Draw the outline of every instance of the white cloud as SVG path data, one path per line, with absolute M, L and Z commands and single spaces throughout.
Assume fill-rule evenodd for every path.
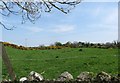
M 118 8 L 112 10 L 107 14 L 109 15 L 105 15 L 107 16 L 103 19 L 103 23 L 104 22 L 107 24 L 117 25 L 118 21 Z
M 117 30 L 118 24 L 118 8 L 107 9 L 99 8 L 95 8 L 97 9 L 93 11 L 96 12 L 97 18 L 96 17 L 97 21 L 90 24 L 89 27 L 94 28 L 98 28 L 102 29 L 100 28 L 105 29 L 115 29 L 116 28 Z M 98 10 L 98 15 L 97 13 Z M 101 12 L 100 13 L 100 11 L 101 11 Z
M 43 29 L 38 27 L 26 27 L 28 28 L 25 28 L 31 32 L 35 33 L 43 31 Z
M 85 34 L 85 37 L 88 38 L 90 37 L 88 36 L 92 36 L 94 38 L 91 40 L 98 41 L 112 41 L 117 39 L 118 37 L 118 8 L 109 8 L 111 9 L 107 8 L 108 9 L 101 8 L 100 12 L 101 10 L 100 15 L 99 13 L 95 21 L 92 22 L 92 20 L 89 25 L 86 25 L 87 29 L 88 28 L 87 32 L 89 32 L 89 34 Z
M 52 32 L 61 33 L 66 32 L 70 32 L 74 30 L 75 28 L 75 26 L 73 25 L 58 25 L 54 28 L 53 28 Z
M 117 8 L 115 9 L 116 8 L 112 9 L 107 13 L 106 12 L 106 16 L 103 17 L 101 21 L 101 22 L 104 26 L 105 27 L 107 28 L 105 29 L 111 29 L 112 32 L 116 31 L 117 31 L 118 27 L 118 12 Z M 112 30 L 113 30 L 114 31 L 112 31 Z

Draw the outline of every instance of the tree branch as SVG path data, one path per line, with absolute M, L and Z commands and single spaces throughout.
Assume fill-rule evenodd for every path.
M 55 8 L 60 11 L 66 14 L 70 12 L 68 11 L 70 11 L 72 7 L 74 7 L 82 1 L 80 0 L 71 0 L 73 1 L 69 0 L 57 0 L 49 1 L 41 0 L 41 2 L 5 2 L 4 0 L 0 0 L 0 2 L 4 3 L 1 5 L 0 6 L 0 10 L 2 10 L 2 12 L 0 12 L 1 15 L 5 16 L 9 16 L 10 14 L 21 15 L 22 19 L 22 22 L 26 22 L 26 20 L 28 20 L 33 23 L 41 16 L 42 12 L 51 12 L 53 7 L 54 8 Z M 7 29 L 5 25 L 1 22 L 0 23 L 5 29 L 10 30 L 12 29 Z
M 7 30 L 13 30 L 13 28 L 8 28 L 1 22 L 0 21 L 0 25 L 2 25 L 4 29 L 5 28 Z

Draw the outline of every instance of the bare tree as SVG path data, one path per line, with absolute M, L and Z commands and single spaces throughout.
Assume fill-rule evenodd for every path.
M 39 0 L 26 2 L 22 1 L 24 2 L 21 1 L 21 2 L 18 0 L 13 2 L 9 2 L 2 0 L 0 0 L 0 14 L 4 16 L 10 16 L 10 14 L 19 15 L 23 16 L 22 17 L 22 23 L 24 23 L 28 20 L 33 23 L 41 16 L 42 12 L 48 12 L 48 13 L 52 11 L 53 8 L 54 10 L 54 8 L 66 14 L 70 12 L 70 10 L 74 8 L 75 6 L 81 2 L 81 0 L 50 0 L 52 1 L 48 0 Z M 3 24 L 6 24 L 1 22 L 3 21 L 0 21 L 0 23 L 3 27 L 4 28 L 8 30 L 12 30 L 14 28 L 12 27 L 13 28 L 8 28 Z

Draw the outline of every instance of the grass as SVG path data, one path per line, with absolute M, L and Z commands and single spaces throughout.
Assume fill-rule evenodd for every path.
M 118 52 L 117 49 L 108 49 L 90 48 L 83 48 L 82 47 L 83 51 L 79 51 L 80 48 L 66 48 L 54 50 L 21 50 L 15 49 L 8 47 L 6 47 L 6 49 L 12 64 L 15 72 L 18 78 L 23 77 L 21 76 L 26 76 L 28 75 L 30 71 L 35 71 L 39 73 L 40 73 L 44 71 L 46 72 L 43 74 L 42 74 L 46 79 L 50 79 L 57 78 L 62 72 L 66 71 L 70 72 L 73 76 L 75 79 L 81 72 L 86 71 L 97 73 L 101 71 L 104 71 L 111 74 L 117 74 L 118 72 L 118 57 L 116 56 Z M 7 76 L 7 71 L 3 63 L 3 75 Z

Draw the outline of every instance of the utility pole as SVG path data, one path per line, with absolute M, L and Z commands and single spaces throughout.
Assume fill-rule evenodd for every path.
M 25 39 L 25 47 L 27 47 L 27 43 L 28 39 L 26 37 Z

